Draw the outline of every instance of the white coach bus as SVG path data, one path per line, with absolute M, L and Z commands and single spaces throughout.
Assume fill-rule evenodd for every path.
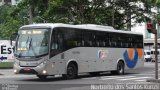
M 93 75 L 102 72 L 106 71 L 110 71 L 115 74 L 124 74 L 124 71 L 128 69 L 133 69 L 137 68 L 142 67 L 144 63 L 143 54 L 143 35 L 138 33 L 127 31 L 116 30 L 112 27 L 107 26 L 95 25 L 91 24 L 73 25 L 57 23 L 56 24 L 48 23 L 43 24 L 38 24 L 28 25 L 22 26 L 18 32 L 15 48 L 15 57 L 14 72 L 17 74 L 34 74 L 41 79 L 45 79 L 48 76 L 57 75 L 61 75 L 67 79 L 72 79 L 77 77 L 79 73 L 85 73 L 87 72 Z

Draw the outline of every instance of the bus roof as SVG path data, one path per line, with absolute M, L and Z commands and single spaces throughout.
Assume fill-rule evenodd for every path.
M 83 24 L 73 25 L 69 24 L 57 23 L 38 23 L 40 24 L 35 24 L 25 25 L 21 27 L 20 28 L 20 29 L 29 28 L 29 27 L 34 28 L 42 27 L 45 28 L 49 28 L 64 27 L 72 28 L 85 29 L 92 30 L 105 31 L 119 33 L 133 34 L 137 34 L 142 35 L 142 33 L 133 32 L 131 31 L 117 30 L 110 26 L 106 26 L 93 24 Z

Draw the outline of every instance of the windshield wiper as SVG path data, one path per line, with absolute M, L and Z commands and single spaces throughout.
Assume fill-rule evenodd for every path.
M 29 44 L 29 51 L 30 49 L 31 48 L 33 52 L 35 57 L 37 57 L 37 56 L 34 49 L 32 45 L 32 39 L 31 37 Z
M 31 46 L 32 42 L 32 38 L 31 37 L 29 44 L 29 51 L 30 49 L 32 45 Z

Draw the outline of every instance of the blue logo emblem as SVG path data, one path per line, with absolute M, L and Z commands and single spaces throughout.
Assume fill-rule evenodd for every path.
M 126 63 L 129 68 L 134 68 L 136 66 L 138 59 L 138 51 L 135 49 L 130 50 L 132 49 L 128 50 L 129 51 L 126 50 L 123 55 L 124 57 L 124 59 Z

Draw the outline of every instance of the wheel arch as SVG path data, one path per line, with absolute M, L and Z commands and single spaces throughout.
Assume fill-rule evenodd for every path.
M 65 73 L 67 73 L 67 69 L 68 65 L 72 63 L 73 64 L 76 66 L 77 72 L 78 74 L 78 64 L 76 60 L 74 59 L 69 60 L 66 64 Z
M 119 62 L 123 62 L 124 66 L 124 70 L 125 68 L 125 63 L 124 59 L 121 58 L 117 60 L 116 64 L 116 68 L 117 70 L 117 66 Z

